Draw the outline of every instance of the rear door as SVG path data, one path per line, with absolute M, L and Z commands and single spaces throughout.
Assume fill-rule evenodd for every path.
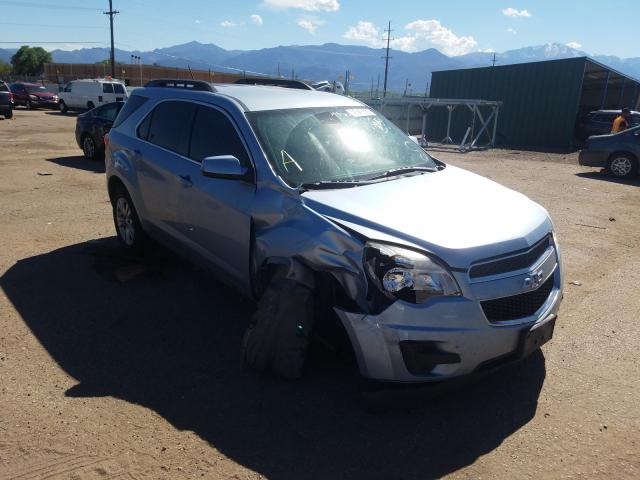
M 191 136 L 189 154 L 192 161 L 181 164 L 180 175 L 189 182 L 183 182 L 180 207 L 181 222 L 184 226 L 190 247 L 210 262 L 223 277 L 242 289 L 249 289 L 249 279 L 251 208 L 255 193 L 255 185 L 246 181 L 208 178 L 203 176 L 200 171 L 202 159 L 210 156 L 233 155 L 253 171 L 251 160 L 242 138 L 231 117 L 224 111 L 211 106 L 199 105 L 196 112 Z
M 181 176 L 185 174 L 185 164 L 195 163 L 188 156 L 191 126 L 196 109 L 196 105 L 190 102 L 169 100 L 160 103 L 148 114 L 138 127 L 137 136 L 143 141 L 135 152 L 140 195 L 144 208 L 144 219 L 171 237 L 184 241 L 184 229 L 180 227 L 178 212 L 178 200 L 184 189 L 192 183 Z

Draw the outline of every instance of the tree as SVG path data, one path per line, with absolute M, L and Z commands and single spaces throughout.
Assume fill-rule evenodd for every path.
M 1 60 L 0 61 L 0 78 L 7 76 L 11 73 L 11 66 L 5 62 Z
M 11 63 L 13 66 L 13 72 L 18 75 L 39 75 L 43 72 L 45 63 L 50 63 L 52 60 L 52 55 L 41 47 L 35 47 L 23 46 L 11 57 Z

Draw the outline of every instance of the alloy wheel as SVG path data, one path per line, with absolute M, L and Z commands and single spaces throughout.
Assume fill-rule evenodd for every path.
M 129 247 L 133 246 L 135 239 L 135 229 L 133 213 L 131 206 L 127 198 L 123 197 L 119 197 L 116 203 L 116 218 L 118 234 L 125 245 Z
M 614 176 L 619 177 L 624 177 L 630 174 L 633 167 L 630 159 L 626 157 L 617 157 L 612 160 L 610 165 L 610 169 Z
M 83 150 L 84 154 L 87 159 L 93 159 L 95 156 L 95 144 L 92 138 L 88 136 L 86 136 L 83 141 Z

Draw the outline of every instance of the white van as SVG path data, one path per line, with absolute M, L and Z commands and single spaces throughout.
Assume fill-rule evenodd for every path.
M 59 108 L 61 112 L 66 112 L 69 110 L 79 110 L 92 109 L 103 104 L 119 101 L 123 102 L 127 100 L 128 96 L 124 83 L 116 80 L 100 79 L 86 79 L 82 80 L 75 80 L 68 83 L 59 95 Z

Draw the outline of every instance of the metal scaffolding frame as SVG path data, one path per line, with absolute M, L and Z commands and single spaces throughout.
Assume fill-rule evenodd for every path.
M 495 146 L 499 110 L 503 102 L 495 101 L 464 99 L 440 99 L 424 97 L 402 97 L 398 98 L 383 98 L 379 104 L 379 111 L 385 115 L 385 107 L 406 107 L 406 133 L 410 134 L 410 124 L 412 108 L 420 108 L 422 124 L 420 137 L 424 145 L 427 145 L 426 135 L 428 111 L 433 107 L 446 108 L 448 113 L 446 135 L 440 143 L 446 145 L 456 145 L 460 151 L 489 148 Z M 471 124 L 467 127 L 465 135 L 458 145 L 451 136 L 452 115 L 457 107 L 467 108 L 472 112 Z M 398 125 L 405 112 L 401 108 L 395 119 L 388 117 Z M 490 113 L 486 118 L 481 111 L 482 107 L 490 109 Z M 484 133 L 489 139 L 486 144 L 479 144 Z

